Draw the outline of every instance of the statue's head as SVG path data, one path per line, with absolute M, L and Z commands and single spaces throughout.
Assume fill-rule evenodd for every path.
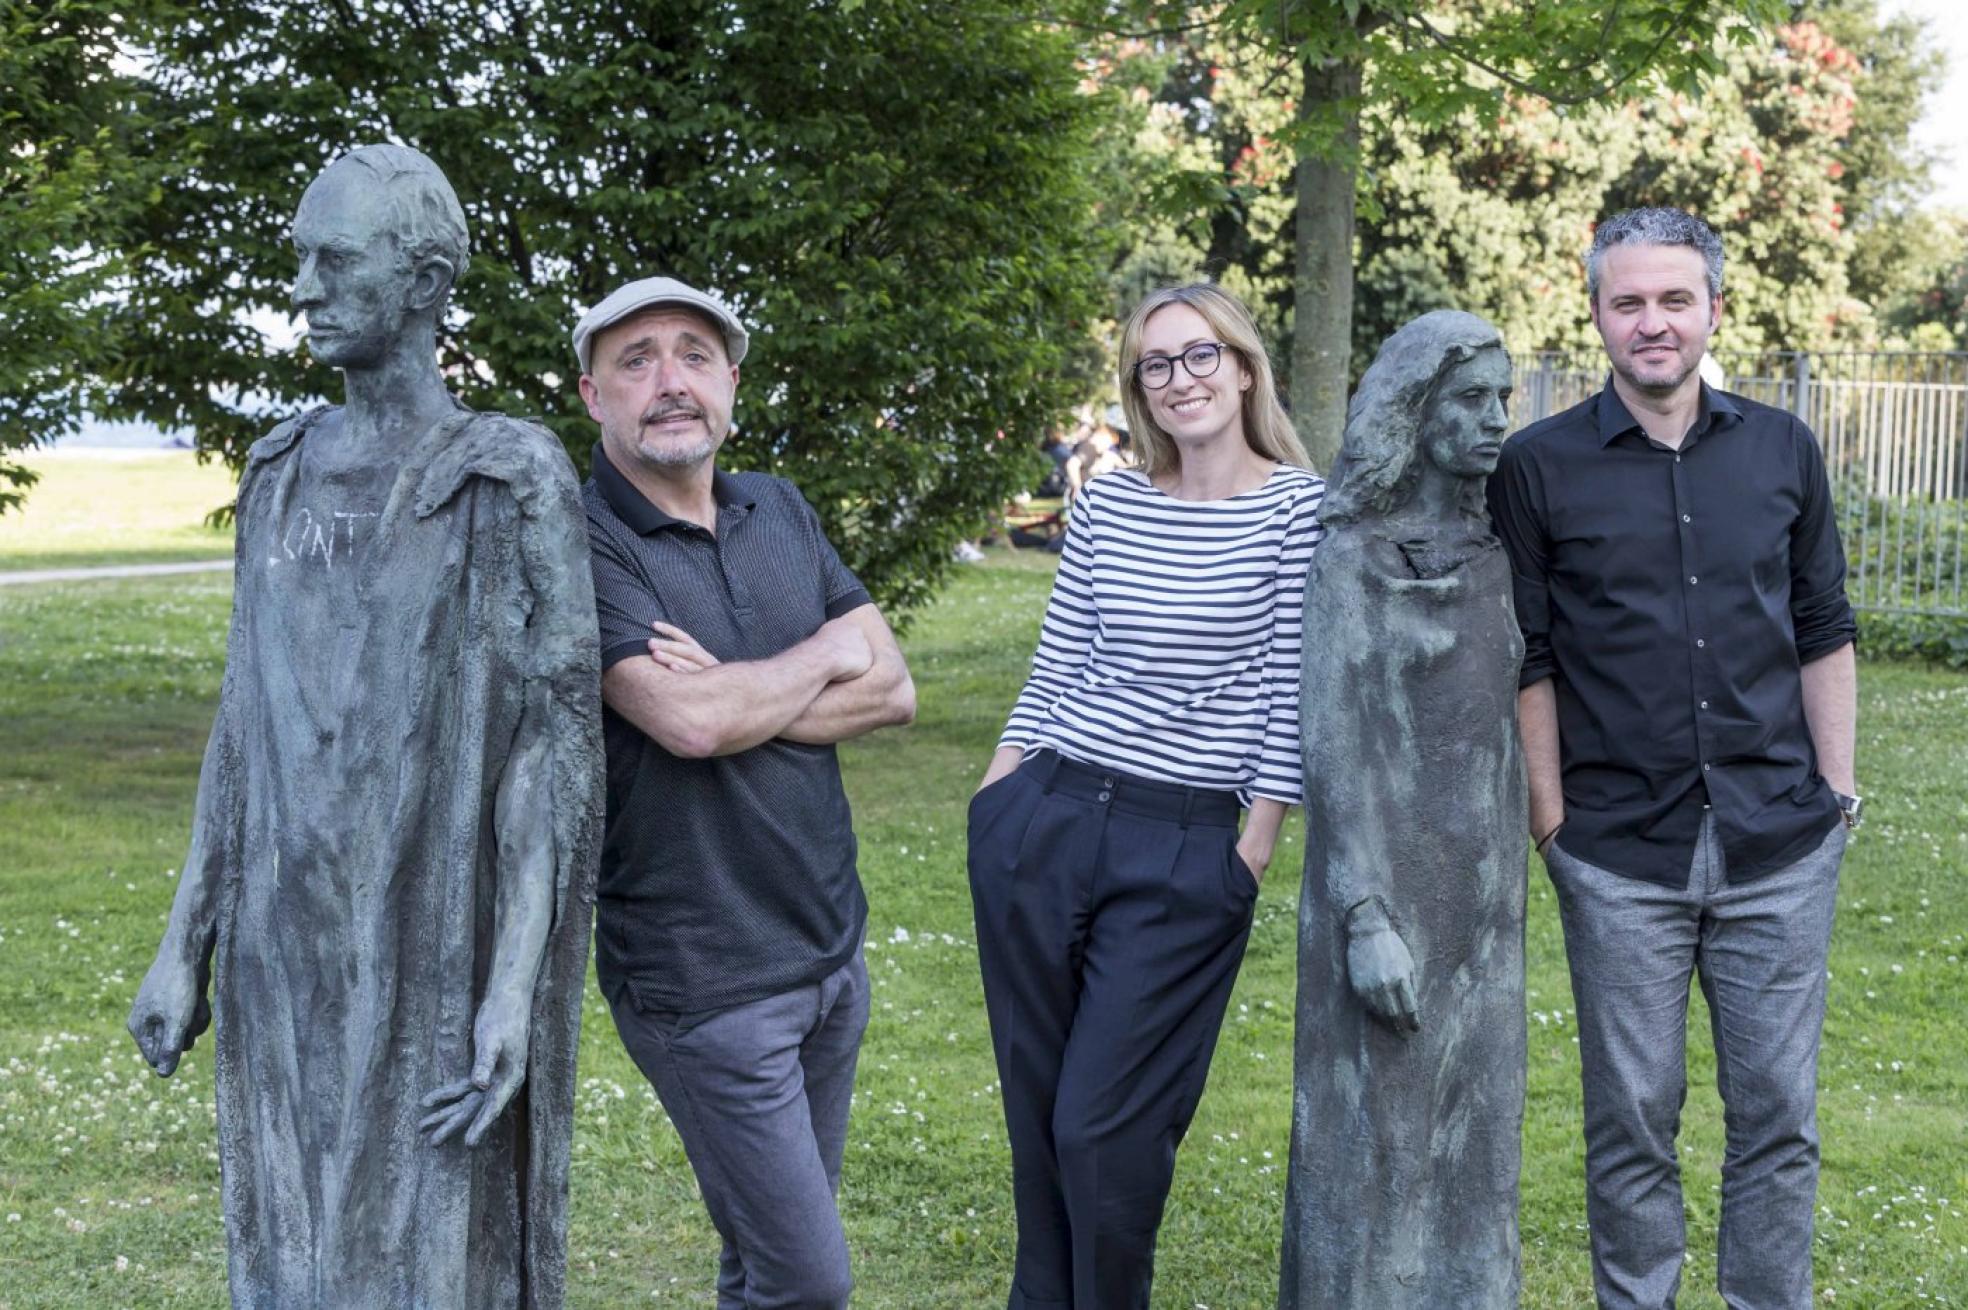
M 1484 478 L 1494 469 L 1507 428 L 1504 404 L 1511 390 L 1511 362 L 1498 330 L 1480 317 L 1457 310 L 1437 310 L 1414 319 L 1386 339 L 1350 402 L 1342 449 L 1330 476 L 1331 488 L 1320 510 L 1320 519 L 1329 524 L 1393 511 L 1408 501 L 1423 468 L 1430 464 L 1466 484 L 1465 507 L 1480 513 Z
M 300 266 L 293 291 L 293 303 L 307 318 L 310 350 L 316 358 L 341 369 L 379 365 L 406 330 L 416 326 L 432 333 L 468 260 L 468 239 L 463 212 L 451 185 L 430 158 L 407 146 L 377 145 L 360 147 L 330 164 L 305 191 L 291 231 Z

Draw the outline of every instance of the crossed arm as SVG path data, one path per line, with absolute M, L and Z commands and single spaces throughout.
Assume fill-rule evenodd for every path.
M 602 693 L 608 705 L 672 753 L 685 758 L 704 758 L 740 752 L 776 737 L 811 744 L 829 744 L 914 719 L 914 686 L 893 635 L 875 607 L 868 603 L 822 625 L 812 636 L 777 655 L 762 660 L 719 662 L 686 633 L 668 624 L 654 623 L 648 658 L 623 659 L 603 674 Z

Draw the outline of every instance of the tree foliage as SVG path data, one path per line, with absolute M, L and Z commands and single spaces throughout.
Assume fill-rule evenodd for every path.
M 104 343 L 94 319 L 121 266 L 116 226 L 148 198 L 156 170 L 138 146 L 144 123 L 135 111 L 130 80 L 113 66 L 117 43 L 124 38 L 126 7 L 97 0 L 0 0 L 0 198 L 0 381 L 0 513 L 18 504 L 34 476 L 6 454 L 75 429 L 87 398 L 77 384 L 78 363 L 101 360 Z
M 369 140 L 399 140 L 431 154 L 456 185 L 473 233 L 474 253 L 440 337 L 442 364 L 467 404 L 542 418 L 584 466 L 595 434 L 578 398 L 568 333 L 582 309 L 632 277 L 663 273 L 723 292 L 755 330 L 724 461 L 789 475 L 815 503 L 843 554 L 883 603 L 904 608 L 928 594 L 961 536 L 973 534 L 1033 475 L 1035 439 L 1083 391 L 1086 327 L 1102 307 L 1088 167 L 1102 101 L 1081 87 L 1074 44 L 992 0 L 933 6 L 849 0 L 627 0 L 571 7 L 502 0 L 446 9 L 413 0 L 336 0 L 309 6 L 267 0 L 160 14 L 148 34 L 159 153 L 169 164 L 157 195 L 124 228 L 129 257 L 102 375 L 107 412 L 195 430 L 200 445 L 236 462 L 274 415 L 339 392 L 338 380 L 300 349 L 273 350 L 249 319 L 284 310 L 294 264 L 285 233 L 305 183 L 338 153 Z
M 1208 11 L 1167 0 L 1091 0 L 1081 11 L 1106 24 L 1131 23 L 1170 40 L 1207 28 L 1291 62 L 1300 78 L 1288 139 L 1295 154 L 1293 245 L 1292 335 L 1288 369 L 1294 418 L 1316 464 L 1323 467 L 1337 452 L 1348 390 L 1354 301 L 1353 261 L 1363 115 L 1380 105 L 1423 127 L 1452 123 L 1460 114 L 1492 112 L 1514 92 L 1569 106 L 1661 88 L 1690 93 L 1721 69 L 1725 45 L 1754 41 L 1754 24 L 1772 22 L 1789 12 L 1785 0 L 1230 0 Z
M 1781 349 L 1890 342 L 1921 321 L 1930 344 L 1960 310 L 1960 246 L 1954 227 L 1899 210 L 1925 185 L 1925 166 L 1907 137 L 1936 69 L 1922 56 L 1918 24 L 1879 20 L 1872 0 L 1835 0 L 1798 11 L 1793 22 L 1714 42 L 1714 70 L 1699 96 L 1665 90 L 1567 106 L 1468 73 L 1465 99 L 1448 113 L 1417 113 L 1368 66 L 1362 122 L 1350 372 L 1356 377 L 1389 332 L 1426 310 L 1455 305 L 1492 318 L 1520 350 L 1593 345 L 1580 259 L 1598 219 L 1633 204 L 1675 204 L 1702 212 L 1719 226 L 1731 255 L 1725 347 Z M 1288 326 L 1295 292 L 1288 260 L 1294 188 L 1289 127 L 1299 86 L 1287 56 L 1238 54 L 1252 48 L 1212 27 L 1161 39 L 1186 51 L 1168 65 L 1205 67 L 1211 75 L 1171 74 L 1155 93 L 1182 132 L 1200 133 L 1209 144 L 1182 147 L 1215 186 L 1191 182 L 1189 221 L 1170 225 L 1184 240 L 1155 246 L 1159 261 L 1190 276 L 1201 271 L 1243 286 Z M 1867 268 L 1868 251 L 1897 260 L 1898 267 Z M 1871 240 L 1886 223 L 1900 240 Z M 1178 158 L 1173 148 L 1155 145 L 1156 158 Z
M 1842 160 L 1865 85 L 1859 60 L 1807 19 L 1773 29 L 1757 43 L 1723 48 L 1721 69 L 1698 98 L 1675 92 L 1566 112 L 1530 97 L 1511 97 L 1499 116 L 1464 114 L 1432 131 L 1389 118 L 1374 132 L 1373 168 L 1388 180 L 1386 214 L 1362 242 L 1363 311 L 1355 325 L 1356 360 L 1413 313 L 1453 303 L 1492 317 L 1524 346 L 1561 348 L 1589 344 L 1579 257 L 1600 217 L 1637 205 L 1673 205 L 1698 211 L 1722 233 L 1731 256 L 1723 347 L 1742 349 L 1821 348 L 1863 340 L 1870 331 L 1870 309 L 1849 293 L 1851 171 Z

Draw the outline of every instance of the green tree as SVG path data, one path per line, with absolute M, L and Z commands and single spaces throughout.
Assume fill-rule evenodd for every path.
M 86 407 L 78 366 L 101 361 L 104 343 L 96 317 L 120 270 L 120 249 L 112 236 L 121 221 L 148 198 L 156 171 L 137 146 L 144 124 L 136 111 L 131 80 L 115 68 L 116 45 L 124 38 L 132 6 L 95 0 L 0 0 L 0 198 L 0 391 L 0 513 L 18 505 L 34 477 L 8 454 L 74 430 Z
M 1030 23 L 1001 0 L 933 6 L 865 0 L 624 0 L 580 7 L 502 0 L 443 10 L 415 0 L 343 0 L 296 6 L 272 1 L 183 9 L 147 32 L 161 156 L 172 162 L 159 194 L 130 224 L 124 294 L 107 320 L 106 409 L 196 431 L 200 445 L 236 462 L 273 416 L 337 391 L 335 379 L 302 350 L 272 351 L 248 318 L 284 308 L 293 267 L 285 233 L 304 184 L 335 155 L 366 140 L 397 139 L 430 153 L 457 186 L 476 245 L 439 345 L 447 375 L 470 405 L 541 417 L 584 466 L 595 434 L 576 396 L 568 332 L 582 309 L 628 278 L 664 272 L 725 293 L 755 330 L 726 459 L 787 474 L 812 498 L 843 554 L 884 604 L 905 608 L 928 596 L 961 536 L 974 533 L 1035 476 L 1037 436 L 1086 389 L 1083 341 L 1101 308 L 1101 253 L 1087 178 L 1104 99 L 1083 89 L 1073 40 Z
M 1903 240 L 1892 256 L 1917 274 L 1862 273 L 1866 244 L 1852 230 L 1918 187 L 1925 175 L 1907 134 L 1932 75 L 1906 66 L 1907 32 L 1870 22 L 1871 0 L 1846 0 L 1836 10 L 1855 45 L 1843 44 L 1812 10 L 1763 34 L 1755 44 L 1720 48 L 1722 69 L 1698 98 L 1671 93 L 1564 112 L 1533 98 L 1513 95 L 1496 118 L 1466 110 L 1452 123 L 1430 128 L 1378 111 L 1368 117 L 1366 169 L 1376 179 L 1384 213 L 1362 228 L 1359 271 L 1363 307 L 1355 322 L 1355 363 L 1413 313 L 1454 303 L 1491 317 L 1522 347 L 1563 348 L 1594 344 L 1584 311 L 1579 258 L 1597 218 L 1637 203 L 1694 206 L 1718 226 L 1731 252 L 1728 317 L 1719 347 L 1746 349 L 1819 348 L 1876 344 L 1886 282 L 1929 289 L 1958 252 L 1937 229 L 1923 245 Z
M 1076 11 L 1079 21 L 1113 30 L 1130 25 L 1171 38 L 1207 27 L 1290 60 L 1301 78 L 1288 138 L 1295 152 L 1294 275 L 1290 387 L 1295 419 L 1316 465 L 1326 466 L 1338 449 L 1351 370 L 1354 241 L 1360 204 L 1361 114 L 1374 104 L 1389 105 L 1417 124 L 1445 124 L 1467 109 L 1497 109 L 1513 91 L 1561 104 L 1580 104 L 1654 88 L 1692 92 L 1723 67 L 1718 43 L 1754 41 L 1756 25 L 1786 16 L 1787 0 L 1350 0 L 1228 0 L 1205 12 L 1166 0 L 1094 0 Z

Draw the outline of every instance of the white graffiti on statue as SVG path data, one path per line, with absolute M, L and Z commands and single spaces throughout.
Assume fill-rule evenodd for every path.
M 314 561 L 329 572 L 333 571 L 338 552 L 345 564 L 351 561 L 356 550 L 358 521 L 380 518 L 377 512 L 332 511 L 327 518 L 318 518 L 308 507 L 302 507 L 279 541 L 280 553 L 270 553 L 268 563 L 277 565 L 285 561 Z

